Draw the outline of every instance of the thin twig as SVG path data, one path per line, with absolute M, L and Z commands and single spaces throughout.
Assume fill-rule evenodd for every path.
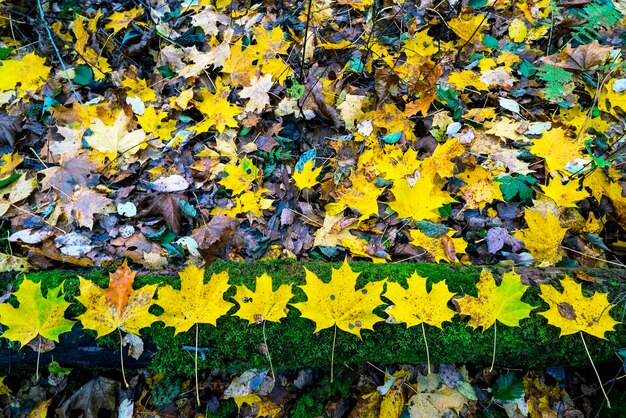
M 84 104 L 81 99 L 70 77 L 69 72 L 54 41 L 52 33 L 49 26 L 46 21 L 42 5 L 41 0 L 37 0 L 37 4 L 40 12 L 40 17 L 45 28 L 50 41 L 53 47 L 63 69 L 66 75 L 68 81 L 72 89 L 74 95 L 78 102 L 86 109 Z

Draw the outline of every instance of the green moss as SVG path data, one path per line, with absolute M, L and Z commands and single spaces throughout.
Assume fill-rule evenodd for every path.
M 496 364 L 509 367 L 588 365 L 588 359 L 578 335 L 559 337 L 558 329 L 548 325 L 546 319 L 533 313 L 530 318 L 522 320 L 520 327 L 511 328 L 498 324 L 497 329 L 497 351 Z M 369 361 L 381 364 L 402 362 L 413 363 L 426 362 L 421 326 L 407 329 L 405 325 L 391 325 L 381 322 L 375 326 L 375 332 L 364 331 L 362 340 L 353 335 L 338 331 L 334 362 L 339 370 L 343 364 L 357 364 Z M 264 368 L 268 366 L 266 358 L 259 350 L 259 344 L 263 342 L 261 325 L 250 325 L 235 317 L 223 317 L 218 320 L 217 327 L 202 324 L 199 329 L 199 346 L 205 349 L 206 359 L 200 363 L 200 368 L 217 368 L 234 371 L 252 368 Z M 314 334 L 314 322 L 300 318 L 298 310 L 290 309 L 289 315 L 280 323 L 266 323 L 266 334 L 274 365 L 278 369 L 293 369 L 305 367 L 328 367 L 330 363 L 333 329 L 327 329 Z M 484 331 L 471 329 L 457 316 L 452 323 L 445 324 L 443 330 L 425 326 L 432 363 L 469 363 L 490 364 L 493 347 L 494 327 Z M 359 287 L 370 281 L 388 279 L 406 285 L 406 279 L 415 271 L 434 282 L 445 279 L 451 291 L 461 294 L 476 294 L 476 285 L 481 269 L 470 266 L 425 264 L 396 264 L 378 265 L 362 262 L 351 263 L 353 270 L 361 272 L 357 285 Z M 278 261 L 239 263 L 219 261 L 207 268 L 207 275 L 228 269 L 232 284 L 253 284 L 254 278 L 266 272 L 272 276 L 276 286 L 281 284 L 302 285 L 305 277 L 304 266 L 326 281 L 330 279 L 331 269 L 339 267 L 340 263 Z M 173 330 L 158 322 L 144 332 L 159 348 L 151 363 L 154 368 L 165 373 L 193 375 L 193 355 L 182 346 L 194 346 L 194 330 L 174 336 Z M 95 270 L 76 272 L 58 270 L 30 273 L 29 279 L 42 282 L 44 288 L 57 286 L 64 280 L 67 297 L 71 302 L 78 291 L 78 275 L 105 287 L 108 281 L 108 272 Z M 607 341 L 591 337 L 586 339 L 595 362 L 613 360 L 615 351 L 626 346 L 626 334 L 620 324 L 615 332 L 607 333 Z M 178 277 L 146 275 L 137 277 L 134 288 L 153 283 L 180 286 Z M 543 310 L 548 306 L 538 297 L 539 289 L 531 286 L 523 300 Z M 626 290 L 626 281 L 604 280 L 602 284 L 593 285 L 614 293 Z M 607 277 L 625 273 L 603 270 L 587 270 L 593 277 Z M 295 287 L 293 303 L 304 301 L 306 297 L 300 288 Z M 85 309 L 76 303 L 68 311 L 71 316 L 79 315 Z M 621 305 L 612 311 L 613 318 L 620 318 L 625 309 Z M 115 337 L 105 338 L 100 342 L 114 346 L 118 343 Z M 376 312 L 385 317 L 381 307 Z M 21 276 L 15 279 L 15 283 L 22 281 Z M 552 270 L 547 273 L 550 277 L 556 271 Z M 226 295 L 235 294 L 233 289 Z

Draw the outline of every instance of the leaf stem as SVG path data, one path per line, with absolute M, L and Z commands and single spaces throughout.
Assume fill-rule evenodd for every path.
M 37 384 L 39 381 L 39 367 L 40 363 L 41 345 L 41 340 L 42 338 L 40 334 L 38 337 L 39 338 L 38 341 L 37 358 L 36 367 L 36 378 Z
M 334 327 L 334 331 L 332 348 L 331 355 L 331 376 L 330 383 L 333 383 L 334 379 L 334 357 L 336 341 L 337 330 L 337 326 L 335 323 Z
M 264 319 L 262 323 L 262 329 L 263 339 L 267 352 L 267 356 L 270 366 L 273 381 L 275 381 L 275 374 L 272 362 L 271 356 L 267 342 L 265 328 L 266 320 Z
M 119 328 L 117 328 L 120 342 L 120 358 L 121 368 L 123 379 L 124 384 L 126 388 L 130 387 L 126 379 L 124 366 L 123 351 L 123 341 L 121 331 Z
M 600 385 L 600 388 L 604 396 L 607 403 L 608 408 L 610 409 L 611 407 L 610 401 L 606 392 L 603 384 L 599 374 L 594 363 L 587 346 L 582 331 L 579 331 L 585 350 L 589 358 L 594 371 L 597 377 L 598 381 Z
M 497 322 L 498 321 L 494 322 L 494 339 L 493 350 L 491 368 L 490 366 L 489 372 L 493 371 L 493 370 L 495 363 L 496 352 L 497 334 Z
M 195 376 L 196 396 L 197 406 L 200 406 L 199 388 L 198 369 L 198 345 L 199 325 L 197 321 L 195 324 L 195 345 L 194 368 Z
M 422 320 L 421 324 L 423 336 L 424 344 L 425 344 L 427 360 L 427 364 L 428 374 L 432 373 L 431 372 L 431 366 L 429 353 L 429 349 L 426 337 L 425 330 L 424 322 Z

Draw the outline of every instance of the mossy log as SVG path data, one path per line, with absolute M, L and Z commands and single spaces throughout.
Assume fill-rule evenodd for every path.
M 522 280 L 531 287 L 522 300 L 537 307 L 530 318 L 522 320 L 520 327 L 498 326 L 496 365 L 507 367 L 586 366 L 590 364 L 579 335 L 559 336 L 560 331 L 535 312 L 548 309 L 539 296 L 539 283 L 555 283 L 566 274 L 576 277 L 576 270 L 563 268 L 517 268 Z M 337 366 L 370 362 L 381 364 L 402 363 L 424 363 L 426 359 L 421 327 L 406 328 L 405 324 L 388 324 L 382 321 L 372 331 L 363 331 L 363 339 L 338 331 L 334 360 Z M 252 368 L 267 368 L 267 359 L 260 349 L 263 339 L 261 325 L 250 325 L 233 315 L 218 319 L 217 326 L 200 325 L 199 345 L 203 359 L 199 368 L 216 368 L 235 371 Z M 313 333 L 315 326 L 310 320 L 301 318 L 297 310 L 292 307 L 288 316 L 280 323 L 267 323 L 265 333 L 275 369 L 293 369 L 305 367 L 328 367 L 330 362 L 333 329 Z M 468 327 L 464 319 L 456 316 L 452 323 L 445 323 L 442 330 L 426 325 L 426 331 L 432 363 L 465 363 L 490 364 L 494 337 L 493 327 L 484 332 Z M 368 282 L 388 278 L 406 286 L 406 280 L 414 271 L 432 281 L 446 280 L 451 292 L 476 295 L 476 283 L 482 270 L 478 267 L 441 264 L 375 264 L 357 262 L 351 263 L 352 269 L 360 273 L 357 289 Z M 193 354 L 188 347 L 193 347 L 195 336 L 194 330 L 174 336 L 173 329 L 156 322 L 142 333 L 147 343 L 147 352 L 137 361 L 128 358 L 126 367 L 144 367 L 151 355 L 150 367 L 166 373 L 193 375 Z M 253 284 L 255 277 L 265 272 L 272 276 L 275 284 L 304 285 L 304 266 L 326 281 L 330 279 L 332 267 L 338 268 L 339 264 L 280 260 L 247 264 L 219 261 L 206 268 L 206 275 L 228 269 L 232 284 Z M 85 366 L 85 347 L 102 346 L 90 367 L 115 367 L 119 360 L 117 333 L 94 341 L 91 331 L 75 330 L 63 337 L 59 347 L 46 355 L 68 366 Z M 595 291 L 610 292 L 609 301 L 622 302 L 612 309 L 611 316 L 620 322 L 625 311 L 622 295 L 626 295 L 626 271 L 613 269 L 584 269 L 596 282 L 584 282 L 583 288 L 589 295 Z M 29 272 L 29 279 L 42 282 L 43 288 L 58 286 L 64 279 L 67 297 L 71 302 L 78 291 L 78 274 L 105 287 L 108 281 L 108 273 L 102 270 L 78 271 L 62 271 Z M 589 336 L 585 338 L 595 362 L 616 361 L 616 351 L 626 347 L 626 332 L 620 323 L 613 332 L 607 332 L 605 340 Z M 19 352 L 4 349 L 0 355 L 0 368 L 7 372 L 9 356 L 15 368 L 16 363 L 29 363 L 35 360 L 34 353 L 23 353 L 31 348 L 24 348 Z M 138 274 L 134 287 L 153 283 L 179 285 L 177 275 Z M 84 308 L 75 302 L 68 311 L 69 316 L 79 315 Z M 304 293 L 295 286 L 293 303 L 306 300 Z M 497 278 L 511 268 L 489 267 Z M 15 287 L 24 276 L 20 275 L 12 281 Z M 375 311 L 385 318 L 382 307 Z M 234 288 L 225 297 L 234 295 Z M 6 287 L 11 281 L 3 281 Z M 72 349 L 76 358 L 72 360 Z

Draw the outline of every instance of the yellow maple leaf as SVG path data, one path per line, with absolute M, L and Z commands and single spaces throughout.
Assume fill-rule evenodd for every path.
M 154 106 L 147 106 L 143 115 L 138 115 L 137 118 L 140 125 L 147 134 L 152 134 L 154 138 L 159 138 L 165 140 L 172 138 L 172 133 L 176 127 L 176 120 L 162 121 L 168 117 L 168 113 L 163 111 L 157 112 Z
M 4 378 L 5 380 L 6 376 L 1 376 L 0 379 L 0 396 L 5 395 L 11 396 L 11 391 L 4 383 Z
M 493 182 L 493 173 L 480 166 L 476 166 L 471 172 L 463 172 L 457 176 L 467 184 L 460 188 L 461 194 L 466 203 L 466 209 L 483 209 L 487 203 L 491 203 L 495 200 L 504 200 L 498 183 Z
M 372 182 L 368 181 L 364 174 L 354 173 L 349 178 L 352 186 L 346 187 L 342 187 L 335 190 L 336 198 L 336 202 L 327 204 L 325 208 L 328 215 L 336 215 L 348 208 L 356 211 L 360 215 L 358 220 L 363 220 L 368 218 L 372 215 L 378 215 L 378 204 L 377 200 L 383 192 L 383 188 L 379 188 Z
M 541 212 L 531 209 L 526 209 L 525 214 L 525 218 L 528 225 L 528 229 L 519 230 L 514 233 L 514 237 L 523 241 L 525 246 L 534 258 L 536 263 L 541 266 L 546 266 L 553 265 L 560 261 L 563 255 L 560 245 L 568 228 L 561 228 L 558 218 L 549 212 L 544 216 Z
M 51 68 L 45 65 L 46 58 L 40 57 L 33 52 L 26 55 L 20 60 L 7 60 L 1 61 L 0 72 L 0 92 L 10 90 L 17 89 L 18 95 L 22 95 L 28 92 L 36 92 L 44 85 Z
M 550 172 L 558 170 L 563 170 L 568 163 L 573 160 L 581 157 L 579 150 L 582 148 L 580 144 L 567 136 L 566 130 L 559 128 L 554 128 L 543 133 L 540 139 L 534 141 L 534 145 L 530 148 L 530 152 L 539 157 L 544 158 L 547 171 Z
M 403 218 L 411 218 L 417 221 L 424 220 L 435 220 L 440 218 L 439 208 L 449 203 L 455 202 L 448 192 L 442 191 L 440 186 L 436 185 L 429 179 L 422 177 L 416 180 L 412 187 L 409 183 L 407 179 L 401 179 L 396 181 L 391 189 L 390 189 L 396 200 L 388 203 L 390 209 L 398 213 L 398 217 Z
M 400 284 L 393 282 L 387 282 L 387 289 L 384 294 L 394 305 L 386 309 L 386 313 L 397 322 L 404 322 L 410 327 L 425 323 L 442 329 L 443 322 L 449 322 L 457 313 L 447 306 L 448 302 L 455 294 L 450 292 L 447 285 L 444 280 L 432 284 L 431 291 L 427 292 L 427 279 L 414 272 L 407 280 L 407 289 L 403 288 Z
M 114 12 L 109 18 L 109 24 L 105 25 L 105 29 L 113 29 L 113 34 L 115 34 L 121 30 L 125 28 L 135 19 L 140 16 L 144 14 L 143 10 L 138 8 L 134 8 L 127 11 L 119 12 Z
M 260 178 L 261 172 L 248 157 L 244 157 L 240 162 L 232 162 L 224 166 L 224 173 L 227 175 L 218 182 L 227 189 L 232 190 L 232 195 L 238 195 L 248 190 L 252 182 Z
M 126 261 L 116 271 L 110 274 L 109 286 L 105 290 L 94 283 L 79 276 L 80 284 L 80 295 L 75 299 L 87 308 L 86 312 L 78 317 L 84 328 L 94 330 L 99 338 L 118 329 L 130 333 L 138 335 L 141 328 L 148 327 L 159 318 L 147 311 L 154 303 L 152 298 L 158 285 L 148 285 L 134 291 L 132 286 L 136 273 L 129 268 Z
M 126 156 L 133 155 L 148 145 L 144 142 L 146 136 L 145 132 L 141 129 L 128 132 L 128 127 L 130 122 L 130 118 L 126 116 L 124 110 L 120 110 L 113 125 L 106 125 L 100 118 L 92 118 L 90 125 L 92 135 L 84 138 L 89 146 L 101 153 L 103 157 L 113 160 L 118 156 L 118 153 L 122 153 Z
M 510 24 L 508 31 L 509 36 L 513 42 L 519 43 L 525 40 L 528 33 L 528 30 L 523 20 L 518 19 L 514 19 Z
M 422 177 L 434 180 L 437 175 L 441 179 L 454 176 L 454 167 L 455 165 L 451 160 L 459 156 L 465 152 L 465 147 L 461 144 L 457 138 L 449 140 L 442 144 L 439 144 L 432 155 L 422 161 L 420 173 L 421 172 Z
M 365 96 L 346 94 L 343 102 L 342 102 L 336 107 L 340 112 L 340 117 L 344 122 L 347 130 L 353 130 L 356 122 L 360 120 L 364 114 L 362 110 L 363 106 L 369 102 L 369 99 Z
M 411 236 L 412 240 L 411 244 L 422 248 L 428 252 L 434 258 L 436 262 L 444 261 L 453 262 L 451 263 L 457 262 L 458 253 L 465 253 L 467 246 L 467 242 L 462 238 L 453 238 L 455 231 L 451 230 L 446 235 L 439 237 L 430 237 L 426 235 L 419 230 L 409 230 L 409 235 Z
M 238 86 L 248 84 L 251 78 L 255 76 L 256 70 L 256 66 L 252 64 L 258 58 L 255 52 L 252 48 L 244 48 L 242 40 L 240 39 L 230 47 L 230 55 L 224 62 L 222 69 L 222 73 L 226 74 L 230 74 L 230 80 L 234 86 Z
M 260 188 L 255 191 L 246 191 L 235 198 L 236 205 L 230 209 L 224 209 L 217 207 L 212 211 L 212 214 L 222 213 L 223 214 L 230 217 L 235 217 L 240 214 L 249 214 L 256 217 L 263 216 L 263 210 L 267 210 L 271 207 L 274 201 L 275 200 L 263 197 L 263 195 L 269 193 L 270 189 Z
M 280 26 L 276 26 L 269 31 L 262 25 L 256 25 L 253 29 L 254 38 L 256 42 L 256 46 L 253 47 L 261 59 L 265 61 L 269 60 L 279 55 L 284 55 L 288 54 L 288 49 L 291 43 L 286 40 L 286 35 Z
M 370 282 L 361 289 L 355 289 L 357 279 L 360 273 L 354 272 L 345 260 L 339 269 L 333 269 L 330 283 L 325 283 L 315 274 L 305 268 L 306 274 L 306 284 L 300 287 L 307 296 L 307 301 L 298 303 L 292 305 L 301 312 L 302 317 L 312 320 L 316 325 L 315 332 L 335 326 L 344 331 L 361 337 L 361 331 L 365 329 L 373 330 L 373 325 L 383 319 L 372 312 L 374 309 L 384 303 L 380 298 L 383 288 L 384 281 Z
M 589 193 L 583 189 L 584 190 L 578 190 L 579 186 L 579 182 L 573 179 L 564 184 L 560 181 L 560 176 L 557 175 L 557 177 L 550 180 L 548 186 L 541 186 L 544 194 L 555 202 L 558 206 L 565 207 L 576 207 L 578 202 L 590 196 Z
M 126 94 L 130 97 L 138 97 L 144 102 L 152 101 L 156 100 L 156 92 L 151 88 L 147 86 L 146 80 L 138 78 L 125 78 L 121 83 L 121 85 L 129 90 Z M 148 107 L 147 109 L 152 107 Z
M 451 19 L 448 23 L 449 26 L 452 30 L 460 39 L 458 43 L 462 45 L 472 39 L 479 41 L 482 39 L 483 32 L 489 28 L 489 24 L 485 16 L 481 14 L 473 15 L 469 12 L 470 8 L 466 8 L 459 17 Z
M 408 61 L 415 65 L 420 63 L 424 58 L 428 58 L 428 59 L 438 52 L 438 48 L 435 44 L 435 39 L 427 34 L 428 28 L 416 33 L 411 37 L 407 38 L 403 43 L 401 52 L 405 52 Z
M 300 189 L 311 188 L 318 184 L 317 178 L 322 170 L 322 167 L 314 168 L 315 159 L 312 159 L 305 162 L 303 166 L 302 170 L 295 170 L 292 176 L 296 186 Z
M 470 70 L 465 70 L 460 72 L 456 72 L 449 75 L 448 82 L 456 86 L 458 90 L 463 90 L 468 87 L 472 87 L 478 90 L 489 91 L 489 87 L 482 81 L 476 73 Z
M 266 106 L 270 104 L 269 91 L 273 84 L 271 73 L 263 76 L 259 76 L 251 80 L 250 86 L 244 87 L 239 93 L 240 98 L 245 98 L 249 99 L 244 110 L 247 112 L 251 112 L 255 111 L 262 112 Z
M 205 284 L 205 270 L 190 264 L 179 273 L 181 285 L 179 291 L 168 284 L 158 290 L 158 301 L 154 301 L 165 310 L 157 319 L 162 320 L 166 326 L 170 326 L 174 328 L 176 334 L 187 331 L 195 324 L 209 324 L 216 326 L 217 319 L 225 315 L 234 304 L 223 299 L 223 295 L 230 288 L 228 271 L 213 273 L 209 281 Z
M 57 342 L 60 334 L 71 331 L 75 321 L 65 319 L 64 314 L 70 303 L 66 302 L 61 291 L 62 284 L 55 288 L 48 289 L 46 298 L 44 297 L 41 288 L 41 284 L 25 279 L 13 294 L 19 302 L 19 307 L 15 308 L 9 303 L 0 303 L 0 323 L 7 327 L 3 332 L 2 336 L 12 341 L 18 341 L 23 347 L 38 336 Z
M 573 279 L 566 275 L 560 282 L 564 292 L 559 292 L 556 288 L 548 284 L 540 284 L 540 296 L 549 306 L 549 310 L 538 313 L 548 319 L 548 323 L 560 329 L 560 336 L 583 332 L 604 339 L 606 331 L 613 331 L 614 326 L 621 323 L 610 317 L 610 310 L 616 305 L 609 303 L 607 293 L 598 292 L 586 298 L 582 292 L 582 286 Z
M 374 129 L 373 134 L 380 132 L 384 132 L 384 134 L 388 134 L 396 132 L 403 132 L 409 142 L 415 140 L 414 128 L 415 124 L 401 111 L 392 103 L 386 103 L 378 109 L 366 113 L 362 119 L 371 119 L 373 124 Z
M 221 84 L 221 79 L 218 78 L 215 82 L 218 89 L 214 95 L 204 88 L 200 94 L 201 101 L 194 100 L 197 109 L 201 112 L 204 117 L 202 121 L 188 129 L 195 130 L 197 134 L 205 132 L 214 127 L 218 132 L 223 133 L 227 127 L 235 128 L 239 125 L 235 117 L 241 113 L 241 109 L 237 106 L 229 102 L 227 98 L 229 93 L 229 89 Z
M 234 315 L 246 320 L 251 324 L 265 321 L 278 322 L 288 314 L 287 304 L 293 296 L 291 285 L 281 285 L 274 292 L 272 288 L 272 279 L 268 274 L 264 274 L 256 278 L 254 292 L 245 286 L 235 286 L 237 291 L 233 298 L 239 304 L 240 308 Z
M 519 321 L 529 317 L 530 312 L 535 308 L 531 305 L 520 301 L 528 287 L 522 283 L 520 275 L 513 271 L 508 272 L 503 275 L 501 283 L 497 285 L 491 271 L 483 269 L 479 281 L 476 285 L 478 297 L 467 295 L 457 300 L 460 310 L 460 315 L 470 315 L 469 325 L 475 328 L 482 327 L 483 332 L 498 321 L 510 327 L 519 326 Z

